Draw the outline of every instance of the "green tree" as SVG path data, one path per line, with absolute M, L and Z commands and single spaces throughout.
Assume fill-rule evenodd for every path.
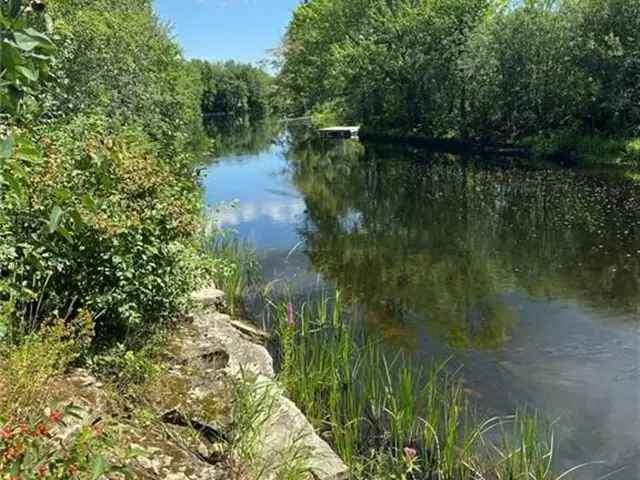
M 218 117 L 224 117 L 228 119 L 242 119 L 246 118 L 256 121 L 263 119 L 268 116 L 271 110 L 272 94 L 272 78 L 262 69 L 251 65 L 232 62 L 216 63 L 194 60 L 193 65 L 199 70 L 203 85 L 201 104 L 202 111 L 206 120 Z
M 301 4 L 295 11 L 280 52 L 279 91 L 290 98 L 287 109 L 294 115 L 314 112 L 333 113 L 333 117 L 361 123 L 373 130 L 436 137 L 458 137 L 499 141 L 520 141 L 526 138 L 561 134 L 578 135 L 636 135 L 640 124 L 638 101 L 638 64 L 640 0 L 369 0 L 310 0 Z
M 201 224 L 201 197 L 196 171 L 201 156 L 202 120 L 200 108 L 201 88 L 198 71 L 184 60 L 168 29 L 158 20 L 149 1 L 90 0 L 51 0 L 47 7 L 50 23 L 25 9 L 21 10 L 19 29 L 38 39 L 29 29 L 49 23 L 55 27 L 56 61 L 50 65 L 49 82 L 25 86 L 33 107 L 20 121 L 12 114 L 14 140 L 2 141 L 0 168 L 0 299 L 16 307 L 11 317 L 15 333 L 32 330 L 51 317 L 70 316 L 84 308 L 96 318 L 99 338 L 143 336 L 144 327 L 175 319 L 184 311 L 198 274 L 197 237 Z M 38 151 L 25 149 L 29 144 L 38 144 Z M 4 29 L 3 56 L 8 36 Z M 11 188 L 19 177 L 20 189 Z M 14 2 L 0 2 L 3 9 Z

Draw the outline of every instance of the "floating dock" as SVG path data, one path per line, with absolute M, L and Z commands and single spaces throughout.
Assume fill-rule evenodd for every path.
M 336 127 L 323 128 L 318 131 L 322 134 L 329 137 L 338 138 L 357 138 L 359 134 L 360 128 L 359 126 L 334 126 Z

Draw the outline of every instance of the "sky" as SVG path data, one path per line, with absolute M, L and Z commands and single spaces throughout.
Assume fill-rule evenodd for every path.
M 277 47 L 294 10 L 300 0 L 155 0 L 156 9 L 161 18 L 173 26 L 173 32 L 188 58 L 197 58 L 209 60 L 235 60 L 248 63 L 255 63 L 268 56 L 267 50 Z

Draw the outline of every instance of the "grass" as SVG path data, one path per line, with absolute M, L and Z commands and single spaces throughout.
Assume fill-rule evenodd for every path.
M 23 336 L 17 344 L 0 343 L 0 421 L 28 421 L 37 416 L 55 395 L 52 386 L 55 380 L 77 359 L 90 343 L 93 335 L 93 318 L 85 311 L 81 311 L 73 319 L 53 321 L 28 335 Z
M 516 480 L 558 480 L 569 477 L 573 471 L 557 474 L 553 470 L 554 445 L 552 433 L 536 413 L 519 412 L 513 417 L 478 420 L 465 395 L 462 381 L 457 376 L 447 373 L 447 364 L 436 365 L 428 372 L 399 356 L 388 357 L 379 342 L 372 340 L 356 326 L 357 322 L 346 320 L 339 292 L 333 300 L 323 299 L 314 304 L 306 303 L 295 308 L 291 302 L 270 301 L 271 312 L 267 322 L 274 333 L 280 380 L 291 399 L 299 405 L 323 437 L 327 438 L 352 471 L 352 478 L 361 479 Z
M 276 409 L 277 386 L 270 381 L 265 381 L 244 372 L 241 377 L 233 382 L 233 402 L 231 428 L 229 436 L 228 454 L 234 466 L 233 470 L 237 478 L 245 478 L 253 480 L 260 480 L 266 478 L 277 478 L 281 480 L 298 480 L 306 477 L 307 469 L 307 461 L 310 454 L 301 443 L 302 438 L 292 438 L 290 443 L 284 451 L 270 452 L 266 455 L 267 451 L 264 447 L 264 428 Z
M 216 227 L 203 235 L 202 244 L 202 251 L 212 260 L 212 269 L 211 276 L 216 286 L 226 294 L 226 298 L 232 313 L 238 313 L 242 308 L 244 295 L 247 289 L 256 283 L 259 276 L 259 264 L 254 250 L 248 243 L 243 241 L 231 230 L 223 230 Z

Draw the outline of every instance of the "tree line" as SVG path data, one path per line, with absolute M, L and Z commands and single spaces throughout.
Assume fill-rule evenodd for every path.
M 294 114 L 331 112 L 343 120 L 359 122 L 377 131 L 391 131 L 437 137 L 456 137 L 506 141 L 516 141 L 548 135 L 640 136 L 640 0 L 308 0 L 296 9 L 281 48 L 279 86 L 286 93 L 288 110 Z
M 261 120 L 268 116 L 272 109 L 273 93 L 273 78 L 261 68 L 248 64 L 237 63 L 233 61 L 223 62 L 210 62 L 199 60 L 193 60 L 193 64 L 199 70 L 202 82 L 202 89 L 201 106 L 205 121 L 217 118 Z

